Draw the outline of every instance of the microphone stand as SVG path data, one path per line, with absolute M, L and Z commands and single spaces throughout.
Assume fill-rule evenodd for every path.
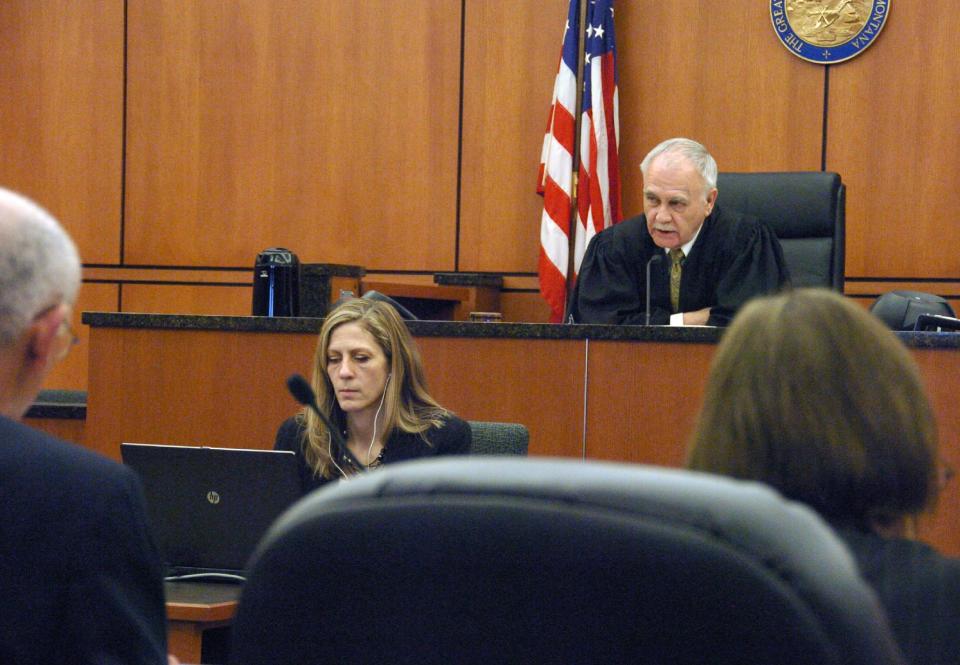
M 663 259 L 663 254 L 658 250 L 648 261 L 646 264 L 646 299 L 645 322 L 646 327 L 650 325 L 651 301 L 651 293 L 652 289 L 651 278 L 651 268 L 654 263 L 659 264 Z
M 339 431 L 319 408 L 316 401 L 316 396 L 312 388 L 304 377 L 298 374 L 292 374 L 287 381 L 288 389 L 296 400 L 301 404 L 308 407 L 317 415 L 327 428 L 330 433 L 331 439 L 341 459 L 346 459 L 359 472 L 367 471 L 367 467 L 363 465 L 349 449 L 345 441 Z

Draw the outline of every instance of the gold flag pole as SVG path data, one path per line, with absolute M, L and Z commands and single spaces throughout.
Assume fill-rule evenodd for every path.
M 574 110 L 574 138 L 572 160 L 572 189 L 570 199 L 570 224 L 568 230 L 568 257 L 565 284 L 565 293 L 564 310 L 562 322 L 566 323 L 569 319 L 570 300 L 574 282 L 576 225 L 578 224 L 578 176 L 580 161 L 580 144 L 582 113 L 582 102 L 585 62 L 586 42 L 584 28 L 586 21 L 588 0 L 578 0 L 579 23 L 577 29 L 577 50 L 578 56 L 576 78 L 576 100 Z

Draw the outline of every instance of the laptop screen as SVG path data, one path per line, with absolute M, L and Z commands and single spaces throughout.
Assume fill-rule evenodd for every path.
M 167 568 L 168 579 L 188 575 L 241 576 L 260 539 L 275 519 L 301 496 L 296 456 L 290 451 L 257 450 L 130 443 L 122 443 L 121 450 L 122 460 L 138 474 L 144 487 L 151 529 Z

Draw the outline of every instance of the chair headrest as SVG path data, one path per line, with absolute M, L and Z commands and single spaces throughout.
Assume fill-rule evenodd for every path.
M 301 500 L 274 524 L 254 555 L 235 623 L 236 647 L 253 663 L 291 643 L 299 652 L 283 654 L 287 662 L 298 662 L 323 642 L 333 651 L 331 629 L 361 625 L 378 640 L 342 641 L 356 662 L 374 662 L 388 652 L 400 662 L 551 662 L 634 662 L 641 656 L 652 662 L 900 663 L 875 597 L 866 586 L 845 546 L 810 508 L 787 501 L 764 485 L 673 469 L 573 460 L 489 458 L 419 460 L 395 465 L 319 490 Z M 303 635 L 317 633 L 313 643 Z
M 717 175 L 718 205 L 727 210 L 732 210 L 757 217 L 770 227 L 781 241 L 786 239 L 815 237 L 834 238 L 837 214 L 842 214 L 840 207 L 842 184 L 838 173 L 809 171 L 811 172 L 765 172 L 747 173 L 723 172 Z
M 504 496 L 617 511 L 621 514 L 663 519 L 731 538 L 744 547 L 761 549 L 770 555 L 775 549 L 783 560 L 802 567 L 811 564 L 801 544 L 822 539 L 824 552 L 841 570 L 854 571 L 854 563 L 840 543 L 812 510 L 799 503 L 787 501 L 766 485 L 677 469 L 562 459 L 470 458 L 425 460 L 394 466 L 344 482 L 303 499 L 278 521 L 271 533 L 284 530 L 321 512 L 334 511 L 373 498 L 382 503 L 417 498 L 433 502 L 452 498 Z M 813 563 L 818 571 L 825 567 L 822 559 Z M 785 521 L 791 524 L 791 532 L 781 529 Z
M 383 302 L 390 305 L 395 309 L 402 319 L 409 321 L 412 320 L 418 320 L 417 316 L 404 306 L 394 299 L 375 290 L 368 290 L 361 295 L 365 299 Z

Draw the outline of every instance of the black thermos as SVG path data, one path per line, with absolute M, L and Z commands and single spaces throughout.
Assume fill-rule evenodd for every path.
M 284 248 L 269 248 L 257 255 L 254 269 L 252 315 L 257 316 L 299 316 L 299 298 L 300 264 L 297 255 Z

